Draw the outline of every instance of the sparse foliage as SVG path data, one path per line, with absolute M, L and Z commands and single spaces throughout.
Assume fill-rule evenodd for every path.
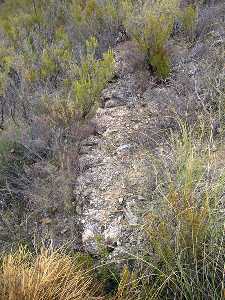
M 189 5 L 182 10 L 181 9 L 180 16 L 180 20 L 184 31 L 187 37 L 188 36 L 192 41 L 194 38 L 194 36 L 197 24 L 198 18 L 198 7 L 193 5 Z

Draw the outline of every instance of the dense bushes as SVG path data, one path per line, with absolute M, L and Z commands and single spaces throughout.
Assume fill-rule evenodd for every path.
M 49 1 L 13 1 L 9 0 L 2 4 L 0 12 L 0 123 L 1 130 L 0 145 L 0 151 L 5 153 L 0 158 L 2 169 L 0 180 L 0 187 L 2 199 L 1 208 L 4 207 L 0 217 L 0 222 L 4 228 L 10 228 L 16 235 L 18 231 L 15 227 L 24 229 L 23 222 L 33 208 L 29 208 L 30 203 L 35 203 L 36 197 L 32 193 L 34 178 L 28 174 L 33 165 L 41 161 L 46 165 L 57 169 L 59 174 L 49 172 L 48 176 L 66 178 L 64 182 L 66 190 L 71 183 L 68 179 L 68 169 L 73 170 L 69 177 L 75 179 L 79 172 L 78 162 L 80 141 L 93 132 L 94 125 L 89 122 L 98 106 L 100 94 L 109 79 L 113 76 L 114 64 L 113 52 L 110 50 L 112 31 L 103 38 L 100 34 L 102 29 L 117 30 L 116 2 L 110 0 L 100 4 L 94 1 Z M 25 228 L 22 239 L 19 230 L 18 241 L 24 240 L 26 233 L 29 244 L 30 237 Z M 12 242 L 8 229 L 6 231 L 4 240 L 8 240 L 5 244 Z M 18 210 L 8 213 L 12 207 L 15 208 L 21 206 Z M 107 18 L 103 9 L 106 5 L 108 13 Z M 48 199 L 50 207 L 52 198 L 45 194 Z M 100 10 L 98 15 L 94 12 L 98 6 Z M 76 12 L 76 19 L 74 15 L 74 7 L 79 8 Z M 6 144 L 7 140 L 11 141 L 10 147 Z M 109 26 L 115 21 L 114 29 Z M 38 213 L 44 210 L 38 206 Z M 16 242 L 15 235 L 10 234 Z M 112 19 L 110 10 L 114 16 Z M 94 24 L 99 24 L 96 28 Z M 16 132 L 20 133 L 16 136 Z
M 23 86 L 25 90 L 27 101 L 37 93 L 40 100 L 43 95 L 50 95 L 54 92 L 55 98 L 53 111 L 66 109 L 65 114 L 72 115 L 76 109 L 76 114 L 81 114 L 83 118 L 92 110 L 92 106 L 95 106 L 97 98 L 106 81 L 112 76 L 113 68 L 113 56 L 111 52 L 104 53 L 98 46 L 101 42 L 99 36 L 95 36 L 95 32 L 88 31 L 85 42 L 83 39 L 83 27 L 87 25 L 90 19 L 98 21 L 98 16 L 93 12 L 99 5 L 93 1 L 88 1 L 86 5 L 77 3 L 80 1 L 74 1 L 70 4 L 80 8 L 77 13 L 76 20 L 72 18 L 74 9 L 70 9 L 70 5 L 66 6 L 59 1 L 53 2 L 49 0 L 48 7 L 46 2 L 29 2 L 23 1 L 19 4 L 9 1 L 3 5 L 3 12 L 1 15 L 0 22 L 5 38 L 5 42 L 2 46 L 2 52 L 9 52 L 10 48 L 10 55 L 6 55 L 2 58 L 1 75 L 1 87 L 2 93 L 7 94 L 7 88 L 10 89 L 9 80 L 15 85 L 15 83 L 8 75 L 11 67 L 18 75 L 21 84 L 15 92 L 21 93 L 21 85 Z M 73 28 L 68 31 L 68 27 L 75 26 L 78 31 L 75 42 L 72 37 Z M 40 103 L 30 103 L 31 114 L 34 107 L 40 106 L 41 100 Z M 19 102 L 18 95 L 14 95 L 15 102 Z M 66 14 L 70 14 L 68 18 L 68 23 L 65 18 Z M 65 100 L 60 100 L 63 104 L 57 102 L 57 98 Z M 67 107 L 62 108 L 65 102 Z M 102 10 L 100 16 L 104 17 Z M 108 0 L 107 6 L 108 8 L 110 3 Z M 73 43 L 77 44 L 74 49 Z M 97 55 L 100 56 L 97 60 Z M 6 87 L 6 80 L 8 83 Z
M 25 122 L 29 127 L 35 121 L 48 120 L 53 130 L 58 127 L 66 129 L 76 123 L 82 122 L 95 111 L 101 91 L 113 74 L 114 57 L 111 50 L 102 51 L 100 37 L 89 31 L 84 41 L 83 29 L 89 26 L 89 19 L 101 23 L 99 18 L 103 16 L 103 9 L 102 5 L 98 17 L 94 11 L 101 6 L 93 1 L 72 1 L 66 5 L 60 1 L 21 1 L 17 2 L 8 1 L 1 7 L 0 24 L 3 38 L 1 43 L 0 56 L 1 60 L 0 67 L 1 127 L 6 126 L 11 117 L 16 124 Z M 106 7 L 114 11 L 113 2 L 107 1 Z M 76 12 L 76 21 L 73 16 L 74 10 L 71 6 L 79 8 Z M 73 40 L 73 29 L 77 30 L 76 40 Z

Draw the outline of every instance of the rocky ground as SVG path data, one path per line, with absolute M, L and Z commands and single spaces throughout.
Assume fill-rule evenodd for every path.
M 218 27 L 210 31 L 211 36 L 208 41 L 201 37 L 192 47 L 187 43 L 174 41 L 167 47 L 171 54 L 174 74 L 168 82 L 159 82 L 152 75 L 145 64 L 144 58 L 130 41 L 118 45 L 114 51 L 116 60 L 116 77 L 102 93 L 102 107 L 98 110 L 95 120 L 99 132 L 99 136 L 92 136 L 83 143 L 82 150 L 81 165 L 83 169 L 82 175 L 78 179 L 74 191 L 77 201 L 83 204 L 81 221 L 82 227 L 82 233 L 81 238 L 84 249 L 95 254 L 98 249 L 97 237 L 103 240 L 115 252 L 128 252 L 132 249 L 138 250 L 141 238 L 139 231 L 142 222 L 140 216 L 149 206 L 149 196 L 155 185 L 154 173 L 149 153 L 163 151 L 166 147 L 169 133 L 179 127 L 178 122 L 182 119 L 192 123 L 196 121 L 197 116 L 196 112 L 200 109 L 208 120 L 215 133 L 219 126 L 219 121 L 212 118 L 207 108 L 210 103 L 206 80 L 217 66 L 216 58 L 219 50 L 221 58 L 221 46 L 225 40 L 224 28 Z
M 146 67 L 144 63 L 144 59 L 130 42 L 126 42 L 115 48 L 115 54 L 117 65 L 116 79 L 105 89 L 102 95 L 102 107 L 98 110 L 95 121 L 99 132 L 99 136 L 91 137 L 83 143 L 81 162 L 83 170 L 82 174 L 78 179 L 74 192 L 79 203 L 83 203 L 81 220 L 82 228 L 82 242 L 84 249 L 95 254 L 98 250 L 97 236 L 103 240 L 114 252 L 128 252 L 133 248 L 137 252 L 141 239 L 141 235 L 139 231 L 142 222 L 140 216 L 149 206 L 149 196 L 154 188 L 155 180 L 154 173 L 150 158 L 150 153 L 163 151 L 166 146 L 166 138 L 169 132 L 177 128 L 179 117 L 194 123 L 196 116 L 195 111 L 203 104 L 196 97 L 197 90 L 185 94 L 188 83 L 193 89 L 194 84 L 201 84 L 199 79 L 202 71 L 198 62 L 191 58 L 197 49 L 173 46 L 175 78 L 168 82 L 157 82 Z M 188 77 L 184 84 L 179 86 L 175 76 L 180 76 L 183 70 L 185 67 L 185 73 Z

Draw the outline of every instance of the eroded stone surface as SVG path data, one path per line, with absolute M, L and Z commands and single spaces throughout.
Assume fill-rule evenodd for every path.
M 131 42 L 124 42 L 115 49 L 116 65 L 116 78 L 102 93 L 102 107 L 98 110 L 95 120 L 98 129 L 102 134 L 81 159 L 82 165 L 87 166 L 77 180 L 76 198 L 83 203 L 83 209 L 81 217 L 82 229 L 82 241 L 84 249 L 94 254 L 98 253 L 98 244 L 99 240 L 113 249 L 111 257 L 128 252 L 137 251 L 143 244 L 143 238 L 141 228 L 143 211 L 150 207 L 149 195 L 155 187 L 155 176 L 149 153 L 163 151 L 168 135 L 179 127 L 179 122 L 182 118 L 189 122 L 194 122 L 196 117 L 196 111 L 202 103 L 197 96 L 204 87 L 204 53 L 208 45 L 204 43 L 194 49 L 189 49 L 183 44 L 182 46 L 171 44 L 172 51 L 173 75 L 169 81 L 159 83 L 146 67 L 144 58 Z
M 77 200 L 83 202 L 83 212 L 81 220 L 83 229 L 82 242 L 85 250 L 92 253 L 98 252 L 98 243 L 99 239 L 113 248 L 115 253 L 118 252 L 117 246 L 122 251 L 130 251 L 132 247 L 137 247 L 141 239 L 141 235 L 138 228 L 140 224 L 140 217 L 146 202 L 150 181 L 154 186 L 154 179 L 150 180 L 151 174 L 150 162 L 143 142 L 152 136 L 155 140 L 154 147 L 160 146 L 156 136 L 160 128 L 156 123 L 159 118 L 159 112 L 163 110 L 157 103 L 162 103 L 164 108 L 169 101 L 171 93 L 171 102 L 179 102 L 175 91 L 168 87 L 156 87 L 153 77 L 145 66 L 144 58 L 137 55 L 137 50 L 130 42 L 118 46 L 115 50 L 117 79 L 108 86 L 102 93 L 102 107 L 98 110 L 95 120 L 99 129 L 102 133 L 96 144 L 92 146 L 90 150 L 81 157 L 81 165 L 85 166 L 82 173 L 78 178 L 75 192 Z

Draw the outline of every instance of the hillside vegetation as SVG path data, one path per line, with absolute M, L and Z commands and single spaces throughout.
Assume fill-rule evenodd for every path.
M 225 253 L 224 249 L 225 141 L 225 1 L 196 0 L 2 0 L 0 4 L 0 291 L 0 300 L 97 300 L 204 299 L 225 300 L 224 275 Z M 130 171 L 119 177 L 122 168 Z

